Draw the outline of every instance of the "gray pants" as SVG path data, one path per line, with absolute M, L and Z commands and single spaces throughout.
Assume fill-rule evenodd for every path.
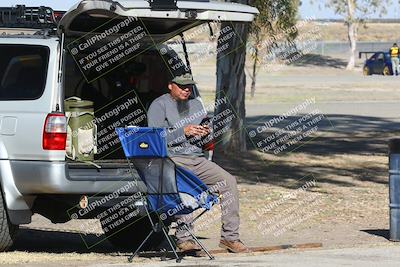
M 400 74 L 400 70 L 399 59 L 398 57 L 392 57 L 391 59 L 392 67 L 393 75 L 397 75 Z
M 221 234 L 221 239 L 232 241 L 239 239 L 239 226 L 240 222 L 239 215 L 239 198 L 236 179 L 229 173 L 213 162 L 209 161 L 204 157 L 187 157 L 175 156 L 170 158 L 177 164 L 191 171 L 209 187 L 211 191 L 215 191 L 222 195 L 221 206 L 221 219 L 222 223 Z M 177 229 L 176 236 L 179 242 L 190 240 L 191 238 L 187 231 Z M 192 218 L 192 214 L 188 214 L 190 215 L 176 216 L 176 219 L 186 222 L 190 222 Z

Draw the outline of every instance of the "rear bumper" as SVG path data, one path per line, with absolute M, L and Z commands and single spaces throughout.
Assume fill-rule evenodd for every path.
M 13 172 L 15 184 L 20 192 L 25 195 L 39 194 L 107 194 L 112 193 L 120 187 L 126 187 L 128 191 L 123 194 L 127 195 L 138 192 L 145 192 L 146 188 L 137 173 L 131 174 L 128 165 L 119 168 L 115 167 L 110 167 L 98 169 L 94 168 L 82 168 L 76 169 L 70 168 L 66 162 L 20 161 L 10 161 Z M 130 182 L 139 181 L 133 186 Z
M 116 192 L 121 196 L 128 196 L 138 192 L 146 192 L 146 187 L 136 172 L 131 175 L 128 165 L 116 167 L 109 166 L 101 169 L 91 168 L 70 168 L 67 162 L 35 161 L 26 161 L 0 160 L 0 181 L 4 193 L 7 206 L 10 214 L 25 211 L 30 211 L 37 196 L 46 194 L 55 195 L 76 195 L 99 196 L 112 194 Z

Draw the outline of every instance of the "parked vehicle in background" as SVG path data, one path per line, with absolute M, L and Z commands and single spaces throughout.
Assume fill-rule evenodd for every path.
M 390 54 L 388 52 L 384 52 L 380 51 L 381 52 L 359 52 L 359 58 L 361 58 L 363 54 L 365 55 L 367 59 L 365 61 L 363 68 L 363 74 L 365 75 L 369 75 L 376 74 L 388 76 L 389 75 L 393 75 L 393 71 L 392 66 Z M 367 58 L 369 54 L 373 55 L 368 58 Z

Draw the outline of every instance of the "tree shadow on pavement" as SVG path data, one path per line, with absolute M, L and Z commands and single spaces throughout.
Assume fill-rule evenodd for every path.
M 333 153 L 340 153 L 364 155 L 377 154 L 387 154 L 387 146 L 389 138 L 399 136 L 400 122 L 381 118 L 366 116 L 338 115 L 326 115 L 324 119 L 317 123 L 318 131 L 314 137 L 318 135 L 318 139 L 314 142 L 299 142 L 302 144 L 306 143 L 310 144 L 299 150 L 304 153 L 309 153 L 315 155 L 327 155 Z M 262 140 L 278 130 L 283 128 L 300 119 L 304 114 L 297 116 L 291 116 L 280 123 L 274 125 L 275 129 L 265 131 L 248 141 L 248 146 L 250 149 L 261 140 Z M 261 127 L 267 122 L 274 118 L 273 116 L 259 116 L 247 118 L 247 127 L 248 131 L 257 130 L 257 127 Z
M 387 164 L 382 157 L 386 157 L 388 140 L 399 134 L 400 122 L 382 118 L 361 116 L 341 115 L 331 115 L 327 116 L 317 124 L 317 131 L 276 155 L 273 149 L 266 151 L 261 150 L 275 140 L 266 141 L 278 131 L 302 117 L 302 115 L 288 117 L 282 122 L 267 129 L 261 126 L 275 117 L 269 116 L 251 117 L 247 118 L 247 133 L 258 132 L 253 138 L 248 137 L 247 146 L 249 150 L 238 155 L 224 155 L 217 152 L 215 158 L 216 162 L 238 177 L 241 183 L 255 184 L 259 183 L 277 185 L 289 188 L 296 188 L 303 183 L 298 181 L 303 177 L 312 176 L 320 183 L 327 183 L 342 186 L 354 186 L 360 182 L 366 181 L 381 184 L 387 184 Z

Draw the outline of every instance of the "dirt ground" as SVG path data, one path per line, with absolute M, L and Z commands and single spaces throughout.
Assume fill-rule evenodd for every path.
M 400 124 L 399 114 L 400 108 L 396 104 L 400 99 L 398 78 L 378 76 L 363 77 L 360 67 L 351 73 L 343 69 L 344 59 L 331 58 L 337 67 L 321 66 L 321 56 L 310 56 L 305 63 L 287 67 L 278 72 L 260 72 L 255 99 L 247 98 L 247 133 L 253 131 L 275 116 L 313 97 L 315 102 L 310 108 L 316 105 L 325 118 L 318 125 L 318 130 L 305 139 L 298 142 L 289 149 L 277 154 L 261 152 L 256 145 L 264 138 L 280 130 L 277 126 L 248 139 L 249 151 L 238 155 L 217 155 L 215 161 L 236 176 L 239 182 L 241 213 L 241 235 L 244 242 L 250 246 L 266 246 L 315 242 L 322 243 L 323 248 L 388 246 L 393 244 L 388 239 L 388 177 L 387 140 L 399 134 Z M 84 246 L 79 230 L 82 222 L 74 221 L 64 224 L 52 224 L 41 216 L 35 215 L 31 224 L 23 226 L 13 251 L 0 254 L 0 264 L 69 265 L 100 263 L 125 263 L 127 252 L 119 252 L 106 241 L 90 249 Z M 197 233 L 209 248 L 216 248 L 219 240 L 219 208 L 214 208 L 213 212 L 197 225 Z M 206 64 L 195 66 L 197 79 L 206 103 L 212 102 L 213 88 L 215 83 L 213 61 Z M 305 110 L 288 117 L 285 126 L 297 120 L 310 110 Z M 140 264 L 159 260 L 160 259 L 135 259 Z M 376 115 L 366 116 L 359 105 L 364 105 L 366 111 Z M 99 224 L 93 233 L 101 233 Z M 394 107 L 387 110 L 391 103 Z

